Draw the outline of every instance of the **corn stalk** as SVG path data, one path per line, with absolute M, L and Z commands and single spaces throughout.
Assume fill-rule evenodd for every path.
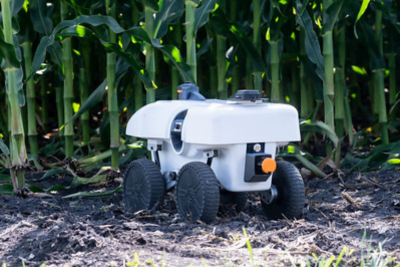
M 232 94 L 235 95 L 235 94 L 240 88 L 240 80 L 241 76 L 239 70 L 238 56 L 236 54 L 235 56 L 235 60 L 231 62 L 234 64 L 231 77 L 232 78 L 231 82 L 231 86 Z M 230 6 L 230 20 L 232 21 L 236 21 L 237 19 L 237 9 L 238 1 L 231 1 Z
M 171 71 L 171 77 L 172 95 L 172 99 L 177 99 L 177 87 L 179 86 L 180 82 L 179 77 L 179 73 L 178 69 L 174 66 L 172 66 Z M 179 23 L 175 25 L 172 33 L 175 46 L 176 45 L 179 49 L 181 46 L 181 33 L 182 35 L 181 24 Z
M 325 79 L 323 84 L 324 92 L 323 90 L 324 100 L 324 109 L 325 123 L 333 129 L 335 129 L 334 118 L 334 98 L 335 94 L 334 79 L 334 62 L 333 45 L 332 30 L 327 30 L 322 34 L 323 40 L 323 47 L 324 67 Z M 323 0 L 323 5 L 324 23 L 328 16 L 327 10 L 333 2 L 333 0 Z M 332 148 L 328 148 L 327 154 L 329 154 Z
M 29 79 L 26 84 L 27 107 L 28 129 L 28 133 L 30 149 L 30 154 L 33 159 L 37 160 L 38 156 L 37 128 L 36 125 L 36 110 L 35 87 L 33 79 Z M 30 39 L 30 27 L 27 26 L 25 34 L 26 41 L 21 45 L 24 53 L 25 71 L 26 76 L 30 75 L 32 63 L 32 42 Z
M 151 43 L 146 42 L 146 68 L 149 73 L 150 78 L 154 81 L 155 79 L 155 57 L 154 48 Z M 150 6 L 145 5 L 144 7 L 145 13 L 145 29 L 149 37 L 151 38 L 153 37 L 154 27 L 154 10 L 152 10 Z M 146 97 L 147 101 L 147 103 L 151 103 L 155 101 L 155 91 L 152 87 L 152 89 L 147 89 Z
M 336 67 L 335 80 L 335 110 L 336 134 L 340 140 L 344 135 L 344 129 L 345 107 L 345 102 L 347 99 L 345 96 L 345 89 L 346 85 L 345 74 L 346 44 L 345 33 L 345 27 L 340 28 L 336 30 L 336 34 L 337 42 L 336 46 L 338 49 L 338 58 L 339 60 L 337 69 Z M 335 159 L 338 164 L 340 161 L 340 156 L 341 148 L 339 145 L 335 154 Z
M 90 44 L 87 39 L 82 38 L 79 43 L 80 47 L 81 56 L 80 57 L 80 75 L 79 84 L 80 98 L 81 106 L 86 101 L 89 95 L 89 70 L 87 69 L 90 63 L 89 59 L 90 51 Z M 88 145 L 90 141 L 89 113 L 89 111 L 86 111 L 80 116 L 82 132 L 83 140 L 83 144 Z
M 195 27 L 195 10 L 198 4 L 198 2 L 193 0 L 186 0 L 185 3 L 186 10 L 185 17 L 186 23 L 186 53 L 187 57 L 186 62 L 192 70 L 193 76 L 195 83 L 197 82 L 197 67 L 196 50 Z
M 63 47 L 62 56 L 63 65 L 64 81 L 64 92 L 63 96 L 64 100 L 64 121 L 66 121 L 73 116 L 72 103 L 74 95 L 73 92 L 73 78 L 74 78 L 72 58 L 72 48 L 71 37 L 66 37 L 62 42 Z M 65 125 L 64 129 L 65 145 L 65 155 L 68 159 L 74 157 L 74 152 L 73 141 L 74 135 L 73 122 Z M 64 22 L 68 16 L 68 4 L 65 2 L 61 2 L 61 18 Z
M 108 109 L 110 121 L 110 138 L 111 160 L 111 165 L 114 170 L 118 170 L 119 168 L 118 158 L 119 158 L 119 115 L 118 105 L 117 90 L 115 86 L 115 75 L 116 57 L 115 53 L 107 53 L 107 89 Z M 115 19 L 116 17 L 116 12 L 115 1 L 110 0 L 106 0 L 106 7 L 107 15 Z M 110 43 L 116 43 L 116 33 L 112 31 L 109 31 L 109 39 Z
M 384 87 L 384 83 L 385 69 L 376 69 L 373 74 L 374 82 L 374 91 L 377 97 L 378 101 L 378 107 L 379 121 L 382 138 L 382 144 L 389 144 L 389 138 L 387 124 L 387 117 L 385 96 Z M 383 44 L 382 21 L 382 11 L 377 9 L 375 12 L 375 38 L 380 54 L 383 55 Z
M 47 130 L 47 127 L 49 123 L 49 115 L 48 117 L 49 111 L 49 105 L 48 100 L 47 89 L 46 80 L 44 75 L 43 73 L 40 77 L 40 82 L 41 86 L 40 88 L 41 108 L 41 118 L 44 130 Z
M 6 59 L 6 67 L 3 69 L 6 75 L 6 86 L 9 103 L 9 112 L 10 116 L 9 125 L 11 125 L 11 136 L 10 145 L 11 149 L 10 153 L 11 159 L 10 173 L 13 182 L 14 192 L 25 186 L 25 177 L 24 175 L 25 171 L 24 167 L 27 161 L 27 157 L 25 144 L 24 131 L 18 94 L 20 83 L 22 79 L 22 69 L 20 68 L 13 67 L 9 59 Z M 10 6 L 12 2 L 11 0 L 1 0 L 3 25 L 4 41 L 19 49 L 15 44 L 13 39 L 12 18 L 11 10 Z
M 253 42 L 258 53 L 261 55 L 261 30 L 260 26 L 261 20 L 261 7 L 260 0 L 253 0 Z M 261 93 L 262 89 L 262 73 L 258 72 L 254 72 L 254 88 L 260 91 Z

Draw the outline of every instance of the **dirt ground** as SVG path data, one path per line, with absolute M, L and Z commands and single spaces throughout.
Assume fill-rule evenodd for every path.
M 224 210 L 212 224 L 188 223 L 182 220 L 177 213 L 172 192 L 168 193 L 162 207 L 152 213 L 144 212 L 133 214 L 124 212 L 122 190 L 110 197 L 93 199 L 81 198 L 62 199 L 62 196 L 69 192 L 62 192 L 52 198 L 39 198 L 31 196 L 25 199 L 0 196 L 0 263 L 5 262 L 8 267 L 23 266 L 22 261 L 28 266 L 39 266 L 44 263 L 48 266 L 138 266 L 173 266 L 250 266 L 254 265 L 267 266 L 298 266 L 313 254 L 322 257 L 339 256 L 344 246 L 355 251 L 343 256 L 344 266 L 356 266 L 361 258 L 384 242 L 383 248 L 385 255 L 400 258 L 400 174 L 396 172 L 375 172 L 377 173 L 359 174 L 355 173 L 341 178 L 335 176 L 325 179 L 311 179 L 305 181 L 307 198 L 303 213 L 303 218 L 299 220 L 269 220 L 264 215 L 257 195 L 250 195 L 246 208 L 240 214 L 236 214 L 233 208 Z M 49 177 L 47 182 L 52 183 L 71 179 L 67 177 Z M 107 184 L 107 189 L 115 188 L 119 183 L 115 182 Z M 247 248 L 244 228 L 252 249 Z M 76 191 L 88 190 L 94 188 L 77 188 Z M 362 242 L 364 230 L 366 230 L 366 240 Z

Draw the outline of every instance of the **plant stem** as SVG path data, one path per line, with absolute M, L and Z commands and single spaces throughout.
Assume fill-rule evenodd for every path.
M 253 67 L 250 61 L 250 59 L 251 58 L 247 57 L 246 64 L 246 84 L 245 82 L 246 89 L 252 89 L 254 88 L 253 81 L 254 80 L 253 77 L 252 71 Z
M 10 148 L 11 162 L 12 166 L 19 167 L 15 169 L 11 169 L 10 172 L 14 185 L 14 191 L 25 186 L 25 179 L 24 175 L 25 171 L 23 167 L 27 160 L 23 125 L 18 96 L 17 73 L 19 69 L 12 67 L 9 61 L 7 63 L 7 67 L 5 70 L 8 76 L 8 86 L 7 91 L 11 115 L 11 120 L 8 122 L 11 126 L 11 150 Z M 12 19 L 10 6 L 11 0 L 3 0 L 1 2 L 3 23 L 4 41 L 8 43 L 13 44 L 12 24 L 11 23 Z
M 271 101 L 274 102 L 279 102 L 281 101 L 280 88 L 279 84 L 280 86 L 279 74 L 280 64 L 278 46 L 278 41 L 270 41 L 271 57 L 271 64 L 270 62 L 271 70 Z
M 115 86 L 115 75 L 116 55 L 113 53 L 107 53 L 107 85 L 108 109 L 110 121 L 110 148 L 112 153 L 111 160 L 111 167 L 115 170 L 119 170 L 119 165 L 118 161 L 119 157 L 119 138 L 120 140 L 119 131 L 119 116 L 118 105 L 117 90 Z M 110 0 L 106 0 L 106 7 L 107 15 L 115 19 L 116 17 L 116 8 L 115 1 Z M 110 42 L 115 43 L 116 41 L 116 35 L 113 31 L 109 31 L 109 36 Z
M 226 50 L 226 41 L 225 37 L 219 34 L 217 34 L 217 47 L 216 51 L 217 61 L 218 85 L 218 97 L 221 99 L 227 99 L 228 95 L 225 77 L 226 75 L 226 60 L 225 56 Z M 217 0 L 220 10 L 225 13 L 226 11 L 226 1 L 224 0 Z
M 387 124 L 387 120 L 386 105 L 384 87 L 384 81 L 385 69 L 378 69 L 374 71 L 374 86 L 378 101 L 379 113 L 379 121 L 381 130 L 382 140 L 382 144 L 388 144 L 389 140 Z M 382 24 L 382 11 L 377 9 L 375 12 L 375 38 L 378 46 L 380 50 L 381 55 L 383 55 Z
M 253 42 L 257 51 L 261 56 L 261 31 L 260 27 L 261 17 L 261 7 L 260 0 L 253 0 Z M 261 94 L 262 88 L 262 73 L 258 72 L 257 72 L 255 73 L 254 74 L 254 88 L 260 91 Z
M 135 111 L 139 110 L 143 105 L 143 92 L 142 83 L 139 76 L 137 75 L 135 75 L 133 82 L 134 86 L 135 100 Z
M 308 118 L 311 113 L 312 108 L 312 104 L 310 102 L 309 104 L 310 94 L 311 88 L 307 86 L 309 85 L 308 81 L 308 77 L 306 73 L 305 65 L 303 61 L 301 61 L 300 64 L 300 106 L 301 104 L 300 113 L 300 117 L 304 119 Z M 305 47 L 305 31 L 301 26 L 300 31 L 300 56 L 301 58 L 305 58 L 307 57 Z
M 59 86 L 57 86 L 55 87 L 56 97 L 56 101 L 58 124 L 58 129 L 60 129 L 59 134 L 60 139 L 64 139 L 64 128 L 60 128 L 63 126 L 64 122 L 64 111 L 63 92 L 63 87 Z
M 340 140 L 344 135 L 344 129 L 345 107 L 345 102 L 347 99 L 345 96 L 345 88 L 346 84 L 345 75 L 345 60 L 346 54 L 345 31 L 345 27 L 340 28 L 336 30 L 336 36 L 337 40 L 336 45 L 338 48 L 338 53 L 339 65 L 336 69 L 335 78 L 335 94 L 334 98 L 335 102 L 335 112 L 336 130 L 336 134 Z M 335 153 L 334 157 L 337 164 L 341 163 L 340 162 L 341 146 L 339 144 Z
M 197 5 L 193 2 L 189 0 L 185 0 L 186 10 L 185 18 L 186 22 L 186 43 L 187 63 L 191 69 L 193 73 L 193 77 L 196 84 L 197 82 L 197 70 L 196 47 L 196 41 L 194 33 L 195 15 L 195 9 Z
M 334 63 L 333 44 L 332 31 L 327 31 L 323 36 L 323 46 L 324 68 L 325 80 L 323 84 L 324 105 L 324 109 L 325 123 L 329 126 L 334 130 L 335 129 L 334 120 L 334 98 L 335 94 L 334 87 Z M 323 7 L 324 21 L 327 16 L 327 10 L 333 1 L 331 0 L 323 0 Z M 327 146 L 327 154 L 330 154 L 332 147 L 329 143 Z
M 37 159 L 38 155 L 38 149 L 37 134 L 38 136 L 36 125 L 36 110 L 35 108 L 36 104 L 35 95 L 34 80 L 30 79 L 26 85 L 27 106 L 28 112 L 27 111 L 28 121 L 28 134 L 30 147 L 30 151 L 31 157 Z M 26 40 L 21 46 L 22 46 L 24 53 L 25 71 L 27 77 L 31 71 L 32 59 L 32 42 L 30 41 L 29 32 L 31 28 L 27 27 L 25 36 Z
M 146 43 L 146 69 L 148 70 L 150 77 L 154 82 L 155 79 L 155 65 L 154 50 L 153 46 L 149 43 Z M 149 8 L 145 6 L 145 29 L 150 38 L 154 37 L 153 36 L 154 19 L 153 15 L 153 11 Z M 150 103 L 155 102 L 155 91 L 152 89 L 147 89 L 146 95 L 147 103 Z
M 171 70 L 171 87 L 172 85 L 171 91 L 172 95 L 172 99 L 177 99 L 177 88 L 179 85 L 179 72 L 178 70 L 174 65 Z M 181 25 L 179 21 L 174 27 L 172 34 L 172 37 L 175 45 L 179 48 L 181 47 L 181 33 L 182 35 Z
M 298 63 L 299 62 L 295 61 L 291 63 L 292 71 L 292 95 L 290 99 L 290 103 L 297 109 L 299 109 L 299 98 L 298 100 L 299 92 L 299 87 L 298 83 L 299 77 Z
M 85 47 L 89 47 L 89 43 L 87 39 L 81 38 L 80 41 L 79 46 L 80 44 L 80 50 L 82 54 L 82 58 L 80 60 L 80 75 L 79 84 L 80 98 L 81 106 L 84 104 L 87 99 L 89 95 L 89 88 L 88 81 L 87 76 L 88 78 L 88 72 L 85 57 L 84 59 L 85 54 L 87 54 L 90 52 Z M 80 117 L 81 123 L 82 128 L 83 142 L 85 145 L 89 145 L 90 139 L 89 115 L 89 111 L 84 112 Z
M 389 54 L 388 55 L 388 62 L 390 74 L 389 79 L 389 105 L 392 106 L 395 104 L 396 100 L 397 89 L 396 82 L 396 55 L 395 53 L 391 53 Z
M 48 113 L 49 115 L 48 101 L 47 88 L 45 78 L 43 73 L 40 77 L 40 82 L 41 86 L 40 89 L 41 105 L 42 111 L 41 116 L 44 129 L 46 132 L 49 122 L 49 118 Z
M 233 67 L 231 78 L 231 87 L 232 95 L 235 95 L 236 93 L 240 88 L 240 80 L 241 76 L 239 70 L 238 57 L 239 56 L 235 55 L 235 59 L 233 62 L 234 66 Z M 230 19 L 232 22 L 237 20 L 237 9 L 238 1 L 231 1 L 230 4 Z
M 72 103 L 74 95 L 73 92 L 73 80 L 74 72 L 73 74 L 72 52 L 72 48 L 71 37 L 63 39 L 63 46 L 62 57 L 64 69 L 64 121 L 67 121 L 73 116 Z M 72 158 L 74 155 L 73 140 L 74 136 L 73 121 L 64 126 L 65 148 L 65 154 L 67 158 Z M 68 17 L 68 4 L 62 1 L 61 6 L 61 19 L 64 20 Z

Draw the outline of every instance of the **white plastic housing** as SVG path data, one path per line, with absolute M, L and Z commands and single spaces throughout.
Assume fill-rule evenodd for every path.
M 297 110 L 292 106 L 284 104 L 261 103 L 257 104 L 240 104 L 228 101 L 216 100 L 197 101 L 185 100 L 177 100 L 173 101 L 159 101 L 145 106 L 134 114 L 128 123 L 126 133 L 132 136 L 148 139 L 148 147 L 162 143 L 162 151 L 159 151 L 161 173 L 178 172 L 181 167 L 187 163 L 195 161 L 207 162 L 207 157 L 204 152 L 208 150 L 219 150 L 219 155 L 213 159 L 211 167 L 222 186 L 229 191 L 255 191 L 268 190 L 271 185 L 271 178 L 264 182 L 249 183 L 244 181 L 245 162 L 248 143 L 265 143 L 265 152 L 275 158 L 276 147 L 284 145 L 291 141 L 300 141 L 300 134 Z M 171 127 L 177 115 L 187 109 L 181 130 L 182 147 L 174 147 L 171 139 Z

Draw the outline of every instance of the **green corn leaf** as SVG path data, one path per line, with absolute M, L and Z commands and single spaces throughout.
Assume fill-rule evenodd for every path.
M 143 82 L 146 89 L 149 89 L 156 88 L 156 86 L 152 81 L 147 70 L 145 68 L 141 67 L 137 60 L 135 56 L 122 50 L 122 49 L 118 44 L 114 43 L 105 43 L 101 42 L 105 48 L 107 52 L 113 52 L 121 58 L 124 59 L 140 78 Z
M 97 15 L 91 16 L 87 16 L 83 15 L 73 20 L 66 20 L 57 25 L 50 36 L 44 36 L 41 40 L 34 57 L 32 64 L 32 70 L 30 75 L 27 80 L 31 78 L 36 72 L 44 61 L 46 54 L 46 50 L 55 43 L 55 38 L 58 36 L 63 37 L 63 35 L 80 37 L 91 36 L 94 32 L 108 52 L 114 52 L 125 59 L 133 69 L 139 76 L 145 85 L 146 88 L 154 88 L 155 86 L 151 80 L 147 71 L 143 68 L 142 68 L 134 57 L 124 52 L 118 44 L 109 43 L 107 34 L 105 34 L 104 27 L 106 26 L 115 33 L 121 33 L 125 31 L 115 20 L 110 17 Z M 129 32 L 135 37 L 143 39 L 149 39 L 144 30 L 140 31 L 131 29 Z M 93 32 L 87 28 L 82 26 L 83 23 L 93 27 Z
M 182 59 L 179 49 L 172 45 L 166 45 L 158 48 L 163 54 L 166 59 L 167 63 L 172 63 L 178 70 L 181 76 L 184 81 L 190 81 L 194 83 L 194 79 L 193 74 L 191 69 Z
M 148 9 L 152 10 L 154 13 L 158 11 L 159 9 L 159 8 L 158 4 L 156 0 L 142 0 L 143 6 Z
M 306 121 L 302 121 L 300 124 L 300 130 L 309 132 L 312 131 L 319 132 L 326 135 L 332 142 L 335 148 L 337 147 L 339 143 L 339 139 L 333 129 L 328 125 L 321 121 L 314 121 L 308 120 Z
M 11 182 L 11 176 L 9 175 L 0 174 L 0 182 L 6 182 L 4 181 Z
M 76 176 L 75 175 L 72 182 L 70 185 L 71 189 L 72 188 L 82 185 L 93 184 L 97 184 L 105 181 L 107 177 L 107 175 L 105 174 L 101 175 L 97 174 L 92 177 L 88 178 L 84 178 Z
M 4 37 L 2 31 L 0 31 L 0 59 L 3 58 L 7 61 L 2 64 L 2 65 L 6 63 L 6 62 L 11 66 L 17 68 L 21 67 L 20 66 L 20 61 L 17 56 L 14 45 L 12 44 L 7 43 L 4 41 Z
M 261 57 L 254 45 L 247 37 L 246 35 L 239 25 L 234 23 L 232 24 L 227 21 L 226 17 L 222 11 L 217 9 L 211 14 L 211 24 L 219 36 L 220 35 L 230 39 L 228 40 L 234 44 L 238 43 L 246 52 L 247 56 L 248 55 L 253 66 L 253 72 L 265 72 L 265 66 Z
M 30 12 L 31 21 L 36 32 L 38 32 L 44 36 L 50 36 L 52 33 L 53 22 L 51 18 L 53 12 L 53 8 L 48 6 L 47 5 L 46 1 L 32 0 L 30 3 Z M 52 61 L 62 70 L 62 53 L 61 46 L 57 43 L 53 43 L 55 44 L 50 45 L 48 49 L 51 56 Z M 29 74 L 29 77 L 25 80 L 28 80 L 33 76 Z
M 303 152 L 296 146 L 292 144 L 287 147 L 285 151 L 278 154 L 277 153 L 277 157 L 293 157 L 297 159 L 300 163 L 304 165 L 304 167 L 308 169 L 312 172 L 317 176 L 321 178 L 327 177 L 325 176 L 327 175 L 323 172 L 314 164 L 308 159 L 306 158 L 307 154 Z
M 46 1 L 38 0 L 31 0 L 30 3 L 30 15 L 33 26 L 36 32 L 37 32 L 43 35 L 48 36 L 52 33 L 53 21 L 51 18 L 52 12 L 52 8 L 47 6 L 47 5 Z
M 38 186 L 34 185 L 28 185 L 29 190 L 34 193 L 41 193 L 45 192 L 43 189 Z
M 14 1 L 10 1 L 11 17 L 15 17 L 19 11 L 20 11 L 24 4 L 25 0 L 12 0 Z M 0 12 L 0 21 L 2 21 L 2 12 Z
M 2 66 L 1 66 L 4 71 L 5 77 L 6 77 L 6 81 L 5 83 L 7 92 L 9 92 L 8 84 L 9 86 L 8 79 L 9 75 L 8 74 L 10 71 L 15 72 L 15 79 L 16 87 L 18 91 L 18 98 L 19 104 L 21 107 L 25 105 L 25 99 L 23 89 L 23 85 L 22 81 L 23 77 L 23 70 L 21 66 L 13 68 L 12 68 L 7 64 L 7 60 L 2 62 Z M 13 53 L 16 57 L 18 61 L 21 61 L 21 51 L 19 45 L 19 41 L 16 35 L 13 35 L 13 41 L 14 45 L 13 47 L 13 51 L 10 51 L 10 53 Z
M 312 172 L 317 176 L 321 178 L 327 177 L 326 176 L 326 174 L 320 170 L 317 166 L 307 159 L 300 154 L 295 154 L 295 158 L 308 169 Z
M 299 56 L 300 61 L 304 64 L 305 70 L 307 74 L 307 76 L 311 78 L 312 85 L 315 91 L 316 99 L 323 100 L 323 82 L 320 77 L 319 77 L 315 71 L 315 66 L 308 57 L 304 56 Z
M 0 195 L 12 195 L 13 193 L 13 186 L 10 184 L 3 184 L 5 185 L 0 185 Z
M 59 35 L 62 39 L 75 36 L 82 37 L 91 37 L 95 35 L 95 33 L 88 28 L 81 25 L 73 25 L 75 26 L 71 26 L 64 29 L 59 33 Z
M 210 50 L 211 45 L 214 39 L 215 38 L 207 38 L 201 42 L 200 47 L 197 52 L 196 55 L 197 60 L 199 60 L 202 55 L 206 53 L 206 52 Z
M 365 42 L 364 42 L 367 46 L 369 50 L 371 57 L 370 62 L 370 66 L 371 70 L 375 70 L 384 69 L 386 68 L 385 60 L 380 50 L 376 41 L 375 40 L 375 36 L 373 31 L 366 21 L 364 19 L 360 20 L 360 24 L 365 40 Z
M 74 115 L 74 116 L 69 119 L 64 125 L 64 126 L 79 117 L 84 113 L 89 110 L 94 106 L 101 101 L 105 93 L 105 88 L 107 84 L 107 79 L 105 79 L 92 93 L 87 99 L 81 106 L 79 110 Z M 121 79 L 127 71 L 129 66 L 128 65 L 125 61 L 119 60 L 118 59 L 116 66 L 115 81 L 115 85 L 117 88 Z
M 392 4 L 392 1 L 390 0 L 385 0 L 381 1 L 375 1 L 373 2 L 375 6 L 378 10 L 381 10 L 384 15 L 384 19 L 389 21 L 391 26 L 399 33 L 400 33 L 400 25 L 398 22 L 398 18 L 396 12 L 392 12 L 393 9 L 391 8 Z
M 107 79 L 105 79 L 97 88 L 96 90 L 92 92 L 90 96 L 87 99 L 82 105 L 78 111 L 78 112 L 65 123 L 62 128 L 67 124 L 79 117 L 84 113 L 89 110 L 98 103 L 100 102 L 106 92 L 105 89 L 107 83 Z
M 0 149 L 4 155 L 8 156 L 10 153 L 8 147 L 4 142 L 2 138 L 0 136 Z
M 133 37 L 137 40 L 144 42 L 151 43 L 153 47 L 157 49 L 162 52 L 164 56 L 167 60 L 167 62 L 175 66 L 178 70 L 183 80 L 190 81 L 194 82 L 193 74 L 189 67 L 186 63 L 182 61 L 182 58 L 179 49 L 172 45 L 161 45 L 157 39 L 150 39 L 146 32 L 142 28 L 138 27 L 134 27 L 129 29 L 124 33 Z M 116 52 L 119 56 L 125 56 L 114 50 L 112 51 Z
M 318 38 L 313 28 L 313 24 L 309 15 L 306 9 L 301 13 L 303 9 L 303 5 L 301 4 L 300 0 L 296 0 L 296 20 L 299 24 L 305 31 L 305 43 L 306 53 L 310 60 L 317 66 L 316 71 L 317 74 L 323 82 L 325 80 L 324 69 L 324 59 L 322 55 L 320 46 Z
M 39 70 L 42 63 L 44 62 L 47 49 L 55 43 L 55 37 L 60 34 L 62 30 L 69 27 L 74 26 L 85 24 L 91 25 L 93 27 L 102 27 L 107 26 L 111 30 L 116 33 L 121 33 L 125 30 L 112 18 L 107 16 L 96 15 L 90 16 L 83 15 L 78 17 L 73 20 L 66 20 L 57 25 L 51 34 L 42 38 L 34 56 L 31 73 L 26 80 L 28 80 Z M 104 42 L 108 42 L 108 38 L 107 40 L 103 40 Z
M 210 12 L 214 10 L 215 8 L 215 0 L 208 0 L 206 1 L 202 1 L 202 3 L 200 7 L 196 8 L 195 13 L 195 17 L 194 32 L 195 36 L 196 34 L 199 29 L 200 28 L 208 22 Z
M 167 32 L 169 24 L 170 25 L 176 24 L 181 17 L 184 11 L 184 0 L 164 0 L 159 2 L 161 6 L 159 12 L 157 12 L 155 16 L 154 27 L 154 37 L 158 39 L 162 38 Z
M 83 197 L 91 198 L 104 197 L 110 196 L 119 191 L 122 189 L 122 186 L 120 186 L 116 188 L 117 189 L 101 192 L 80 192 L 68 195 L 63 197 L 64 198 Z
M 357 23 L 360 19 L 366 10 L 369 4 L 370 0 L 363 0 L 361 7 L 357 16 L 356 23 L 355 21 L 354 28 L 354 34 L 358 40 L 358 36 L 356 28 Z
M 30 180 L 30 181 L 34 181 L 34 182 L 43 180 L 54 175 L 59 174 L 68 174 L 70 173 L 66 170 L 59 170 L 55 169 L 57 170 L 52 170 L 46 171 L 46 172 L 41 178 L 37 179 Z
M 328 32 L 331 32 L 337 20 L 338 16 L 339 13 L 342 8 L 342 7 L 344 0 L 336 0 L 338 1 L 334 1 L 329 7 L 324 15 L 325 17 L 323 26 L 322 31 L 322 35 L 324 35 Z
M 400 159 L 398 158 L 395 158 L 387 160 L 387 163 L 395 165 L 400 165 Z

